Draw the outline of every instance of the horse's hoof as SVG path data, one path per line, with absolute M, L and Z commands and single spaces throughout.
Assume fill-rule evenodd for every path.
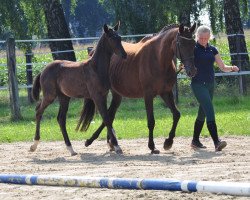
M 165 150 L 167 150 L 171 149 L 173 144 L 173 140 L 167 139 L 166 139 L 164 143 L 164 146 L 163 146 Z
M 114 146 L 114 149 L 117 154 L 123 154 L 123 153 L 122 149 L 118 146 Z
M 116 151 L 115 150 L 116 154 L 122 155 L 123 153 L 122 149 L 120 149 Z
M 108 148 L 110 152 L 115 151 L 115 150 L 114 146 L 110 143 L 107 143 Z
M 74 156 L 78 154 L 75 152 L 73 152 L 72 151 L 71 156 Z
M 73 149 L 71 145 L 70 146 L 66 146 L 67 150 L 70 152 L 71 156 L 74 156 L 78 154 L 73 150 Z
M 151 154 L 160 154 L 160 151 L 157 149 L 155 149 L 151 151 Z

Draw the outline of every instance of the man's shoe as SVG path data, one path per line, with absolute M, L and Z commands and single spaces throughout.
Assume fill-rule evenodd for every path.
M 215 145 L 215 151 L 223 151 L 221 150 L 227 146 L 227 143 L 224 141 L 220 141 L 216 144 Z
M 191 147 L 195 149 L 203 149 L 208 148 L 202 144 L 198 139 L 198 141 L 196 140 L 192 140 Z

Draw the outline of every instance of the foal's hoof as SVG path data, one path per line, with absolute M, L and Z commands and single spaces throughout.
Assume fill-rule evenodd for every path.
M 87 139 L 85 142 L 85 147 L 87 147 L 93 143 L 91 142 Z
M 173 144 L 173 140 L 169 139 L 166 139 L 164 143 L 164 146 L 163 146 L 165 150 L 167 150 L 171 149 L 171 148 Z
M 34 152 L 35 151 L 37 147 L 35 145 L 31 145 L 30 148 L 30 152 Z
M 89 145 L 89 143 L 87 139 L 85 142 L 85 147 L 88 147 Z
M 160 154 L 160 151 L 157 149 L 155 149 L 151 151 L 151 154 Z

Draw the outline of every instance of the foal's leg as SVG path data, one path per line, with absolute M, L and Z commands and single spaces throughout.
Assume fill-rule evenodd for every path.
M 148 146 L 151 151 L 152 154 L 158 154 L 161 152 L 155 148 L 155 146 L 153 138 L 153 131 L 155 126 L 155 122 L 153 110 L 153 97 L 151 96 L 145 96 L 144 98 L 145 104 L 147 115 L 147 122 L 149 131 L 149 135 Z
M 36 108 L 36 130 L 35 134 L 34 141 L 33 145 L 31 145 L 30 150 L 32 152 L 34 152 L 37 148 L 40 138 L 40 124 L 44 111 L 48 106 L 49 105 L 54 101 L 54 97 L 53 99 L 49 99 L 45 97 L 45 99 L 44 97 L 40 103 L 39 102 Z
M 99 112 L 102 117 L 104 125 L 105 126 L 107 127 L 108 135 L 109 139 L 110 138 L 108 142 L 111 143 L 110 146 L 113 146 L 116 153 L 121 154 L 122 154 L 122 150 L 118 144 L 118 142 L 116 136 L 115 131 L 112 126 L 112 122 L 111 119 L 108 114 L 107 105 L 107 100 L 106 96 L 97 96 L 99 97 L 95 99 L 95 103 L 97 107 Z
M 112 92 L 112 99 L 108 112 L 109 117 L 111 121 L 111 123 L 113 123 L 115 116 L 117 110 L 121 103 L 122 97 L 116 93 L 114 92 Z M 90 138 L 86 140 L 85 145 L 86 147 L 92 144 L 93 141 L 98 138 L 101 132 L 105 127 L 105 125 L 103 121 L 102 124 L 100 126 Z M 110 146 L 109 139 L 109 135 L 107 132 L 107 141 L 108 145 L 110 148 L 110 150 L 114 150 L 112 146 Z
M 59 112 L 57 118 L 57 120 L 60 126 L 61 131 L 63 135 L 66 146 L 68 150 L 71 154 L 73 156 L 78 154 L 73 150 L 66 128 L 66 117 L 68 109 L 70 99 L 71 98 L 66 96 L 62 94 L 58 96 L 59 103 L 60 105 Z
M 163 99 L 165 103 L 170 109 L 173 115 L 173 122 L 172 127 L 169 133 L 169 138 L 165 140 L 164 144 L 164 148 L 165 150 L 169 150 L 172 146 L 173 142 L 173 139 L 175 136 L 176 129 L 178 122 L 180 118 L 180 113 L 177 108 L 175 103 L 174 100 L 173 92 L 171 91 L 172 92 L 168 92 L 161 94 L 161 98 Z
M 112 125 L 115 117 L 116 112 L 120 105 L 122 100 L 122 97 L 118 94 L 114 92 L 112 92 L 112 99 L 111 104 L 108 111 L 108 114 L 110 118 L 111 122 Z M 108 133 L 107 134 L 107 143 L 110 150 L 111 151 L 115 151 L 115 150 L 114 146 L 110 142 L 110 137 Z

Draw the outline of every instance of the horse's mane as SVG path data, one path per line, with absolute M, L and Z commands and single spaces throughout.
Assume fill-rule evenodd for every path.
M 153 35 L 148 35 L 144 37 L 140 40 L 140 43 L 143 43 L 147 41 L 153 37 L 155 35 L 151 34 Z
M 179 24 L 172 24 L 168 25 L 162 28 L 159 32 L 155 33 L 151 34 L 153 35 L 148 35 L 141 39 L 140 42 L 144 43 L 145 42 L 152 38 L 153 37 L 158 35 L 164 33 L 173 28 L 175 28 L 179 27 Z
M 154 34 L 156 35 L 160 35 L 158 34 L 164 33 L 169 30 L 173 28 L 178 28 L 179 26 L 179 24 L 172 24 L 168 25 L 164 27 L 157 33 Z

